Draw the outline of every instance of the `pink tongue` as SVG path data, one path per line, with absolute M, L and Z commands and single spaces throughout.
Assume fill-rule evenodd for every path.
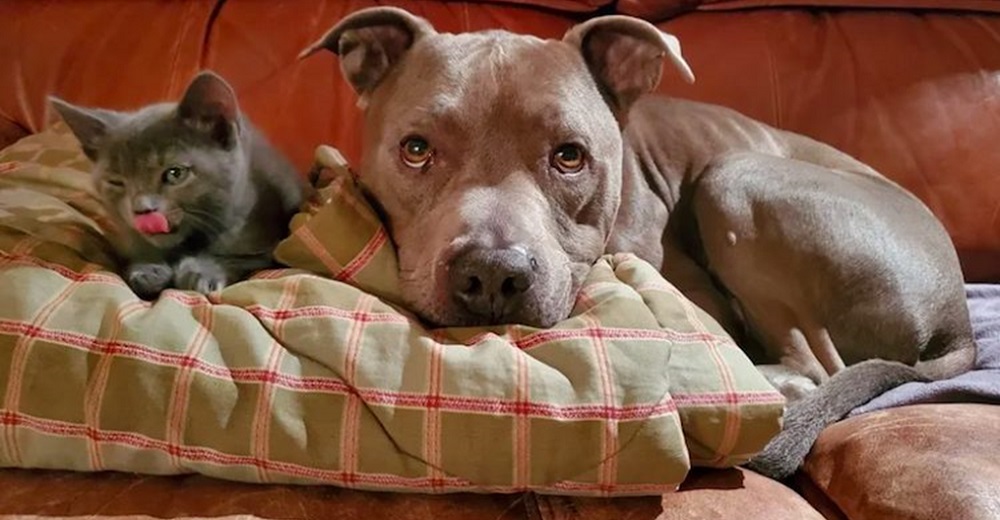
M 162 234 L 169 233 L 170 229 L 169 223 L 163 214 L 159 212 L 151 212 L 134 216 L 133 223 L 135 227 L 140 233 L 147 234 Z

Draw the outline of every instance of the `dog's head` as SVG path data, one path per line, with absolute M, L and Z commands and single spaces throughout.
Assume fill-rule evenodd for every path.
M 632 103 L 658 85 L 665 55 L 690 79 L 676 39 L 645 22 L 624 16 L 599 17 L 572 28 L 562 40 L 546 40 L 500 31 L 453 34 L 438 33 L 427 21 L 398 8 L 381 7 L 358 11 L 340 21 L 302 55 L 325 48 L 339 55 L 343 74 L 357 92 L 366 115 L 360 180 L 382 211 L 398 251 L 402 292 L 411 308 L 432 323 L 449 326 L 514 323 L 547 327 L 568 316 L 585 273 L 603 252 L 619 209 L 622 176 L 622 128 Z

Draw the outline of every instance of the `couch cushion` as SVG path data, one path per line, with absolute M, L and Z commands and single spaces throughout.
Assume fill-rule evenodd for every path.
M 201 64 L 202 44 L 210 33 L 213 10 L 218 0 L 195 0 L 171 4 L 106 0 L 80 2 L 0 2 L 0 119 L 7 119 L 32 132 L 37 132 L 47 126 L 47 96 L 54 94 L 81 104 L 94 104 L 123 109 L 133 109 L 149 103 L 166 100 L 180 95 Z
M 93 474 L 5 469 L 0 471 L 0 516 L 35 515 L 45 518 L 73 517 L 120 519 L 124 517 L 153 516 L 160 518 L 278 518 L 290 520 L 336 519 L 449 520 L 483 519 L 500 520 L 683 520 L 746 518 L 774 520 L 818 520 L 822 518 L 791 490 L 762 477 L 738 470 L 700 470 L 692 474 L 680 492 L 660 497 L 601 499 L 523 494 L 497 495 L 455 494 L 447 496 L 430 496 L 367 492 L 319 486 L 250 485 L 216 480 L 200 476 L 174 477 L 147 477 L 109 472 Z
M 911 520 L 986 520 L 1000 518 L 1000 406 L 980 404 L 928 404 L 903 407 L 854 417 L 827 428 L 815 444 L 803 468 L 809 479 L 850 518 L 905 518 Z
M 581 497 L 553 496 L 531 496 L 529 511 L 537 510 L 538 516 L 530 517 L 548 520 L 619 520 L 626 519 L 649 520 L 673 520 L 765 519 L 770 520 L 823 520 L 823 516 L 800 496 L 786 486 L 751 471 L 740 468 L 721 470 L 701 469 L 693 470 L 677 492 L 665 494 L 659 499 L 648 497 L 609 500 Z
M 525 497 L 519 494 L 498 495 L 456 494 L 441 496 L 366 492 L 323 486 L 254 485 L 217 480 L 201 476 L 171 477 L 151 477 L 109 472 L 92 474 L 6 469 L 0 471 L 0 517 L 35 515 L 48 519 L 64 517 L 79 518 L 210 518 L 227 517 L 299 520 L 367 520 L 371 519 L 414 520 L 462 520 L 484 518 L 500 520 L 524 520 L 527 513 Z
M 810 506 L 803 498 L 787 487 L 752 471 L 741 468 L 693 472 L 677 493 L 662 496 L 663 511 L 655 520 L 705 520 L 728 519 L 806 520 L 822 520 L 823 516 Z

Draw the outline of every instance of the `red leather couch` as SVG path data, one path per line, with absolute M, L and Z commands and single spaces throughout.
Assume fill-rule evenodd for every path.
M 398 5 L 430 19 L 439 30 L 460 31 L 499 27 L 558 38 L 572 24 L 598 13 L 620 12 L 645 17 L 678 36 L 699 81 L 690 87 L 668 73 L 661 88 L 664 93 L 723 104 L 774 125 L 809 135 L 849 152 L 898 181 L 928 203 L 953 235 L 968 281 L 1000 281 L 1000 0 L 814 0 L 512 0 L 505 2 L 302 0 L 292 2 L 193 0 L 180 2 L 91 0 L 73 1 L 0 1 L 0 147 L 46 126 L 46 96 L 54 93 L 73 102 L 126 109 L 177 97 L 195 72 L 210 67 L 233 83 L 249 116 L 304 170 L 317 143 L 336 145 L 355 161 L 359 155 L 361 117 L 329 54 L 298 61 L 295 55 L 345 13 L 376 3 Z M 313 487 L 251 486 L 195 477 L 171 478 L 0 470 L 0 515 L 207 516 L 246 515 L 269 518 L 530 519 L 831 518 L 1000 519 L 1000 406 L 935 403 L 859 416 L 827 428 L 799 475 L 787 486 L 743 470 L 696 470 L 680 492 L 662 497 L 604 500 L 515 495 L 397 495 Z

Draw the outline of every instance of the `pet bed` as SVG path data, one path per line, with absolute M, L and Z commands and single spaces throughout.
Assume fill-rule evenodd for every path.
M 168 474 L 198 473 L 238 481 L 337 485 L 352 488 L 434 493 L 535 491 L 542 493 L 612 496 L 658 494 L 676 489 L 692 465 L 722 467 L 745 463 L 779 430 L 783 401 L 717 324 L 664 281 L 653 267 L 630 255 L 605 256 L 595 264 L 568 319 L 545 331 L 521 326 L 429 330 L 398 304 L 395 256 L 389 236 L 358 190 L 346 165 L 334 148 L 319 147 L 314 172 L 320 189 L 291 224 L 294 231 L 275 253 L 289 268 L 266 271 L 209 296 L 169 289 L 152 303 L 137 298 L 116 274 L 116 257 L 102 231 L 109 225 L 90 187 L 89 165 L 63 124 L 57 124 L 0 152 L 0 466 Z

